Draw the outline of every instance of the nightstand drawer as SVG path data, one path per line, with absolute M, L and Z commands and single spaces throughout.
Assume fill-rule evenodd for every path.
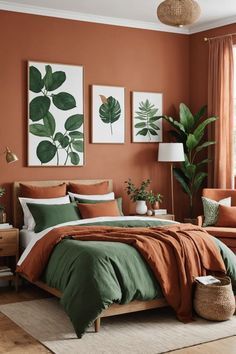
M 15 231 L 13 230 L 9 231 L 1 231 L 0 234 L 0 249 L 2 244 L 15 244 L 17 239 L 17 235 Z
M 0 256 L 15 256 L 17 252 L 17 247 L 16 243 L 0 243 Z

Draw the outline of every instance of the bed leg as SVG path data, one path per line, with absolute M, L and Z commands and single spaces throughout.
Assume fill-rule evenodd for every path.
M 94 324 L 95 332 L 99 332 L 101 322 L 101 318 L 99 317 L 95 320 Z

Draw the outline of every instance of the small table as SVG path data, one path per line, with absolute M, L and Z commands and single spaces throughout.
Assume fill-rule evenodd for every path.
M 5 272 L 0 272 L 0 280 L 9 280 L 7 281 L 15 280 L 15 287 L 17 292 L 18 290 L 18 274 L 14 274 L 15 268 L 18 261 L 19 255 L 19 229 L 15 228 L 10 228 L 8 229 L 0 229 L 0 258 L 5 257 L 14 257 L 15 261 L 14 270 L 10 266 L 8 267 L 12 269 L 11 270 Z
M 133 215 L 137 216 L 148 217 L 160 219 L 169 220 L 175 221 L 175 215 L 173 214 L 168 214 L 152 215 L 151 216 L 144 214 L 146 215 L 131 214 L 131 215 L 135 216 Z

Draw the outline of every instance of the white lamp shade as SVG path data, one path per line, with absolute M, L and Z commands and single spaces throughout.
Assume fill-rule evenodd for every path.
M 158 157 L 158 161 L 163 162 L 180 162 L 185 160 L 184 155 L 183 143 L 159 143 Z

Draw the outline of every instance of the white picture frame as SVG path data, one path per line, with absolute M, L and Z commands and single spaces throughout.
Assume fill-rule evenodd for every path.
M 162 124 L 162 119 L 156 119 L 156 117 L 162 115 L 163 105 L 163 97 L 162 93 L 150 92 L 143 92 L 134 91 L 132 94 L 132 142 L 139 143 L 153 143 L 162 142 L 163 137 Z
M 84 88 L 83 67 L 74 65 L 28 61 L 28 166 L 40 166 L 44 167 L 51 166 L 84 166 Z
M 123 144 L 125 141 L 125 88 L 117 86 L 92 85 L 92 143 L 100 143 L 119 144 Z

